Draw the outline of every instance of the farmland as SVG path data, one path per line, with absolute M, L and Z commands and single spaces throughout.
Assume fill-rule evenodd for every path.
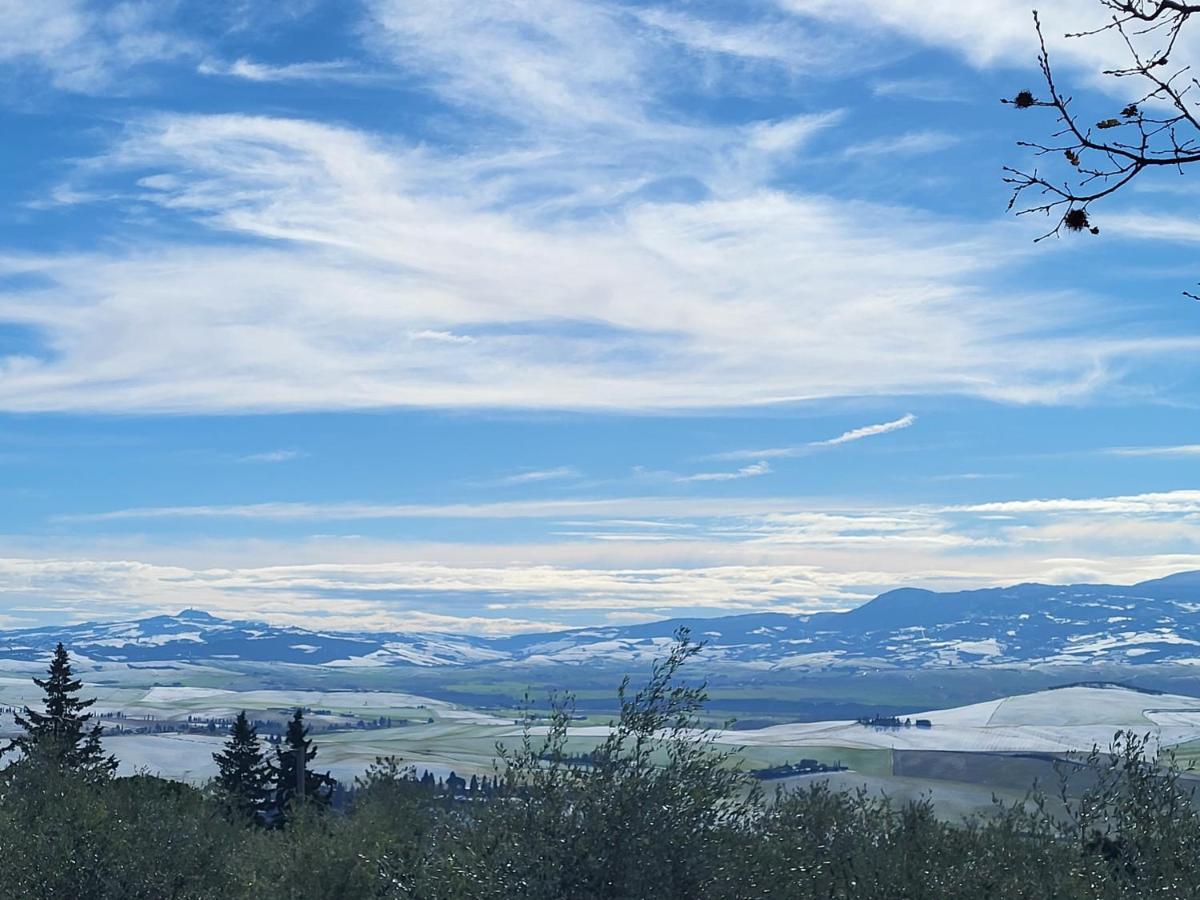
M 875 727 L 848 720 L 800 722 L 747 729 L 714 729 L 708 733 L 719 748 L 734 749 L 746 768 L 762 768 L 805 758 L 846 767 L 847 771 L 785 779 L 775 783 L 788 788 L 823 781 L 831 786 L 882 791 L 898 798 L 931 796 L 942 814 L 954 816 L 985 812 L 994 796 L 1015 802 L 1034 781 L 1052 783 L 1071 753 L 1107 745 L 1118 728 L 1150 734 L 1152 746 L 1177 749 L 1184 762 L 1200 757 L 1200 698 L 1094 685 L 1039 691 L 946 709 L 917 712 L 895 727 Z M 90 690 L 109 731 L 105 746 L 120 759 L 122 773 L 149 772 L 198 783 L 216 773 L 210 756 L 222 744 L 226 722 L 242 708 L 269 735 L 298 707 L 305 709 L 319 752 L 319 768 L 348 783 L 379 756 L 393 756 L 436 776 L 490 774 L 497 763 L 496 745 L 516 746 L 523 731 L 517 710 L 478 710 L 412 692 L 375 690 L 283 690 L 250 685 L 242 691 L 199 684 L 135 685 L 140 673 L 125 671 Z M 567 751 L 580 754 L 591 749 L 607 734 L 607 715 L 577 715 L 568 732 Z M 0 708 L 36 702 L 38 691 L 29 680 L 11 675 L 0 678 Z M 0 733 L 12 731 L 12 714 L 0 715 Z M 535 737 L 547 729 L 535 720 L 530 727 Z M 913 727 L 917 718 L 928 721 L 928 727 Z

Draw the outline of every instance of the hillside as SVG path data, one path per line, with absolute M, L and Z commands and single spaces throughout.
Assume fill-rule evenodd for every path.
M 60 640 L 86 660 L 131 663 L 218 660 L 292 663 L 341 668 L 413 666 L 536 665 L 626 665 L 658 657 L 678 627 L 685 626 L 708 643 L 707 660 L 765 669 L 1001 667 L 1170 664 L 1193 665 L 1200 661 L 1200 573 L 1190 572 L 1130 586 L 1023 584 L 1007 587 L 944 593 L 908 588 L 888 592 L 853 610 L 803 616 L 763 613 L 699 619 L 680 619 L 630 626 L 610 626 L 497 638 L 427 633 L 336 632 L 221 619 L 197 610 L 130 621 L 101 622 L 0 632 L 0 659 L 32 660 L 41 658 Z

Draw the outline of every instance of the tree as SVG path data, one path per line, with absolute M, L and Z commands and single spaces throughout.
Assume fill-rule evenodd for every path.
M 272 772 L 254 726 L 249 721 L 244 710 L 237 715 L 224 750 L 213 754 L 219 773 L 216 780 L 218 790 L 223 799 L 236 810 L 250 819 L 256 819 L 264 810 L 270 794 Z
M 574 706 L 569 698 L 554 698 L 544 736 L 535 734 L 545 719 L 527 711 L 519 749 L 497 746 L 513 801 L 485 804 L 478 814 L 472 835 L 492 858 L 494 869 L 503 882 L 484 896 L 511 897 L 510 884 L 522 884 L 520 896 L 542 900 L 553 898 L 654 897 L 666 900 L 711 896 L 705 889 L 715 878 L 720 843 L 729 834 L 751 826 L 762 792 L 740 769 L 734 751 L 717 748 L 714 733 L 703 727 L 700 715 L 708 699 L 706 684 L 685 681 L 682 669 L 703 648 L 680 628 L 666 658 L 655 663 L 645 686 L 634 691 L 627 677 L 618 688 L 619 714 L 585 766 L 577 763 L 567 749 Z M 773 896 L 740 891 L 727 896 Z
M 119 764 L 114 756 L 105 756 L 101 743 L 103 728 L 98 722 L 87 728 L 92 716 L 84 711 L 95 703 L 94 699 L 83 700 L 76 696 L 83 683 L 73 678 L 68 652 L 60 641 L 49 666 L 47 679 L 33 678 L 34 683 L 44 691 L 44 711 L 40 712 L 27 706 L 14 719 L 24 733 L 11 741 L 5 751 L 20 750 L 25 759 L 36 764 L 47 763 L 92 777 L 107 778 L 112 776 Z
M 1200 4 L 1171 0 L 1097 0 L 1110 14 L 1110 21 L 1098 28 L 1065 35 L 1072 39 L 1089 39 L 1108 32 L 1119 36 L 1127 54 L 1124 64 L 1105 70 L 1104 74 L 1133 86 L 1123 102 L 1092 116 L 1079 112 L 1057 83 L 1038 14 L 1034 12 L 1034 26 L 1040 41 L 1039 63 L 1047 93 L 1040 97 L 1027 88 L 1002 101 L 1020 110 L 1044 108 L 1056 113 L 1056 129 L 1045 141 L 1021 141 L 1018 145 L 1032 149 L 1037 157 L 1066 169 L 1006 168 L 1006 180 L 1014 190 L 1008 207 L 1021 215 L 1040 213 L 1050 216 L 1055 226 L 1039 239 L 1067 231 L 1100 233 L 1091 216 L 1090 205 L 1117 192 L 1147 170 L 1179 169 L 1200 161 L 1200 107 L 1193 92 L 1199 85 L 1187 67 L 1174 65 L 1171 60 L 1191 15 L 1200 12 Z
M 308 734 L 308 729 L 303 720 L 303 711 L 298 708 L 289 722 L 284 739 L 277 748 L 273 810 L 279 817 L 286 817 L 296 798 L 298 783 L 297 763 L 300 758 L 304 759 L 303 802 L 326 806 L 331 802 L 335 781 L 327 774 L 319 774 L 313 771 L 311 764 L 316 756 L 317 750 Z

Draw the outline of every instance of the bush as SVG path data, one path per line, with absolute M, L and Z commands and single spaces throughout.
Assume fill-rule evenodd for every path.
M 0 772 L 0 900 L 11 898 L 393 898 L 429 900 L 599 900 L 697 898 L 701 900 L 1119 900 L 1200 897 L 1200 815 L 1172 759 L 1156 760 L 1146 737 L 1119 733 L 1106 754 L 1096 750 L 1075 769 L 1087 783 L 1063 786 L 1057 799 L 1039 791 L 983 820 L 954 824 L 938 820 L 929 801 L 897 805 L 883 797 L 832 791 L 820 784 L 767 799 L 737 767 L 733 753 L 718 750 L 698 724 L 706 689 L 681 680 L 683 668 L 699 649 L 684 632 L 641 690 L 620 687 L 620 713 L 605 740 L 592 754 L 567 753 L 570 700 L 555 703 L 548 727 L 527 716 L 520 748 L 500 751 L 504 789 L 458 801 L 430 791 L 395 759 L 380 759 L 357 784 L 347 809 L 298 808 L 283 828 L 263 829 L 230 812 L 217 794 L 148 776 L 100 780 L 29 755 Z

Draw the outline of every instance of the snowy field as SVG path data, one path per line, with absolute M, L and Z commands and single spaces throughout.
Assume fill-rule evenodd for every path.
M 1072 687 L 1021 695 L 957 708 L 914 714 L 911 719 L 929 719 L 933 727 L 876 728 L 845 721 L 788 724 L 754 730 L 715 732 L 721 745 L 744 747 L 748 760 L 777 760 L 845 751 L 848 759 L 872 760 L 873 775 L 880 775 L 879 762 L 897 750 L 1061 753 L 1107 747 L 1118 728 L 1149 734 L 1154 747 L 1200 746 L 1200 698 L 1146 693 L 1118 687 Z M 515 747 L 522 733 L 512 720 L 412 694 L 396 692 L 251 690 L 159 686 L 148 688 L 99 688 L 97 709 L 172 723 L 228 717 L 245 708 L 253 718 L 282 717 L 299 705 L 310 709 L 319 753 L 318 768 L 349 782 L 380 756 L 398 756 L 407 764 L 436 773 L 491 774 L 497 741 Z M 214 774 L 211 755 L 224 739 L 218 734 L 110 734 L 105 744 L 121 761 L 123 774 L 141 771 L 200 782 Z M 16 706 L 35 701 L 37 692 L 28 681 L 0 677 L 0 706 Z M 570 748 L 582 752 L 604 739 L 606 726 L 571 727 Z M 354 727 L 355 722 L 389 716 L 406 724 L 385 728 Z M 11 716 L 0 716 L 0 732 L 12 732 Z
M 1168 747 L 1200 740 L 1200 698 L 1151 694 L 1118 687 L 1072 687 L 1021 695 L 957 708 L 913 714 L 912 719 L 929 719 L 932 728 L 873 728 L 850 722 L 827 722 L 780 725 L 753 731 L 727 732 L 720 740 L 748 746 L 838 746 L 867 749 L 918 750 L 1064 752 L 1107 747 L 1117 729 L 1130 729 L 1150 735 L 1153 746 Z

